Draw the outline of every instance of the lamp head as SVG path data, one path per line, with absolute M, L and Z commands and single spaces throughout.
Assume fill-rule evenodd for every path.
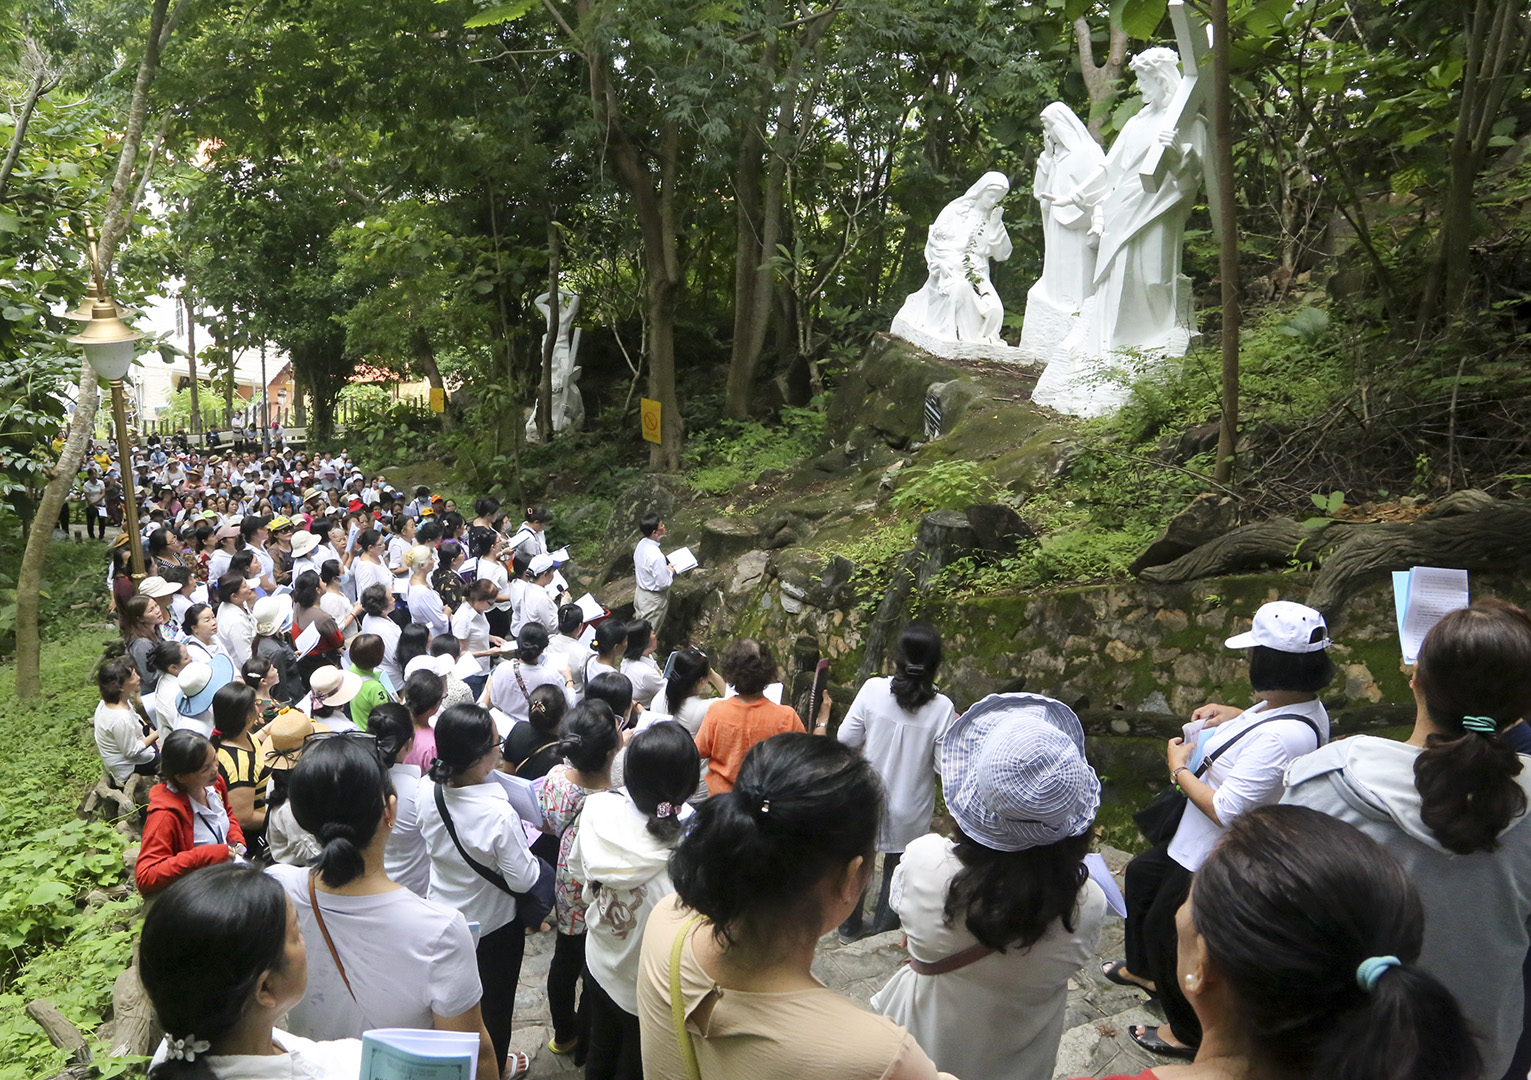
M 66 339 L 71 343 L 82 347 L 89 362 L 99 378 L 107 382 L 117 382 L 125 378 L 131 366 L 135 352 L 134 343 L 145 336 L 126 325 L 119 316 L 116 304 L 108 297 L 97 299 L 93 305 L 90 320 L 79 334 Z

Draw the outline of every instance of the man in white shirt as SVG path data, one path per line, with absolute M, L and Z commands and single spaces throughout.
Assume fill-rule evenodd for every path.
M 660 631 L 668 608 L 668 591 L 673 582 L 674 572 L 658 543 L 666 534 L 665 524 L 656 513 L 648 512 L 640 520 L 640 531 L 643 535 L 635 548 L 634 561 L 636 582 L 634 602 L 634 618 L 648 621 L 657 635 Z
M 216 638 L 232 661 L 237 673 L 251 656 L 255 634 L 255 620 L 248 610 L 255 598 L 255 586 L 259 584 L 258 580 L 242 578 L 237 572 L 230 572 L 218 580 L 219 605 L 216 618 L 218 627 Z

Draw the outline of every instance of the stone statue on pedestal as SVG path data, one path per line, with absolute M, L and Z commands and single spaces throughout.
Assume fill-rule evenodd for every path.
M 1207 128 L 1179 68 L 1179 57 L 1173 49 L 1156 47 L 1139 54 L 1130 62 L 1144 100 L 1143 109 L 1127 121 L 1107 155 L 1062 201 L 1090 215 L 1089 233 L 1098 239 L 1091 292 L 1067 338 L 1055 349 L 1033 393 L 1033 401 L 1078 415 L 1101 415 L 1115 410 L 1127 399 L 1129 379 L 1146 357 L 1183 354 L 1195 332 L 1188 279 L 1180 273 L 1184 226 L 1200 186 L 1207 149 Z
M 1003 174 L 991 171 L 983 175 L 965 194 L 946 205 L 930 228 L 925 250 L 929 278 L 922 289 L 908 297 L 894 321 L 891 332 L 928 348 L 927 341 L 1005 346 L 1000 334 L 1004 314 L 1002 303 L 989 279 L 990 259 L 1004 261 L 1012 254 L 1012 245 L 1004 225 L 1000 203 L 1009 190 L 1009 181 Z
M 582 369 L 574 363 L 578 350 L 581 331 L 572 325 L 580 307 L 579 294 L 560 290 L 558 326 L 552 354 L 552 396 L 551 409 L 552 431 L 556 433 L 567 429 L 578 430 L 582 427 L 585 413 L 581 394 L 576 384 Z M 551 325 L 550 293 L 545 292 L 534 299 L 534 304 Z M 536 405 L 534 398 L 532 413 L 526 424 L 525 435 L 529 442 L 537 442 Z M 545 331 L 539 350 L 539 359 L 546 347 L 547 335 Z
M 1037 164 L 1033 190 L 1042 212 L 1045 255 L 1042 277 L 1029 289 L 1020 345 L 1044 358 L 1068 336 L 1085 302 L 1093 292 L 1097 237 L 1091 233 L 1092 214 L 1070 198 L 1080 184 L 1104 163 L 1105 155 L 1075 113 L 1062 102 L 1053 102 L 1042 111 L 1044 147 Z

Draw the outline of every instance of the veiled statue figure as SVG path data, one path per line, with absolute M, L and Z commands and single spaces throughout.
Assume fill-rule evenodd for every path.
M 582 427 L 585 413 L 581 393 L 577 385 L 582 369 L 574 363 L 579 345 L 581 331 L 573 325 L 580 308 L 579 294 L 560 290 L 558 327 L 552 353 L 552 429 L 554 433 L 568 429 L 577 430 Z M 551 322 L 550 293 L 544 292 L 533 301 L 536 308 Z M 536 405 L 534 399 L 532 413 L 526 424 L 525 433 L 528 441 L 537 442 Z M 545 331 L 541 347 L 545 347 L 547 335 Z
M 1072 200 L 1073 192 L 1105 162 L 1105 155 L 1075 113 L 1063 102 L 1053 102 L 1042 111 L 1043 149 L 1038 160 L 1033 187 L 1042 215 L 1045 256 L 1042 275 L 1029 291 L 1020 345 L 1042 355 L 1065 340 L 1086 300 L 1093 293 L 1097 237 L 1091 233 L 1092 214 Z
M 1090 233 L 1098 237 L 1092 292 L 1073 331 L 1059 348 L 1033 391 L 1033 401 L 1077 414 L 1098 415 L 1114 410 L 1126 399 L 1127 387 L 1121 379 L 1103 384 L 1097 375 L 1108 366 L 1134 370 L 1136 354 L 1183 355 L 1193 331 L 1188 280 L 1181 273 L 1184 227 L 1201 183 L 1207 143 L 1206 121 L 1197 113 L 1180 118 L 1171 107 L 1182 81 L 1177 52 L 1158 46 L 1137 55 L 1131 62 L 1145 105 L 1126 123 L 1102 163 L 1090 171 L 1070 195 L 1067 202 L 1090 214 Z M 1167 166 L 1157 183 L 1149 183 L 1144 174 L 1145 160 L 1162 146 Z
M 899 333 L 901 323 L 940 341 L 1004 345 L 999 333 L 1003 323 L 1003 305 L 990 280 L 989 260 L 1005 261 L 1012 254 L 1012 245 L 1004 225 L 1000 203 L 1009 190 L 1009 181 L 1002 173 L 990 171 L 982 176 L 965 194 L 946 205 L 929 230 L 925 251 L 929 277 L 921 290 L 909 295 L 894 322 L 893 331 Z

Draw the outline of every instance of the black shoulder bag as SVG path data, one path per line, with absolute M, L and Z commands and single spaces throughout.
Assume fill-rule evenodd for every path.
M 1189 800 L 1178 785 L 1172 785 L 1158 795 L 1133 816 L 1134 824 L 1150 845 L 1157 846 L 1168 843 L 1175 836 Z M 1246 728 L 1227 742 L 1205 757 L 1193 775 L 1199 779 L 1210 769 L 1214 762 L 1244 737 L 1264 724 L 1280 720 L 1299 720 L 1313 731 L 1318 747 L 1323 744 L 1323 736 L 1312 720 L 1299 714 L 1282 714 L 1264 718 Z
M 554 906 L 555 871 L 546 860 L 534 855 L 539 867 L 538 881 L 530 890 L 523 892 L 513 890 L 502 874 L 484 865 L 469 854 L 459 840 L 454 823 L 447 809 L 442 785 L 433 783 L 436 805 L 449 836 L 466 863 L 480 876 L 517 901 L 517 917 L 524 928 L 535 930 L 540 927 Z

